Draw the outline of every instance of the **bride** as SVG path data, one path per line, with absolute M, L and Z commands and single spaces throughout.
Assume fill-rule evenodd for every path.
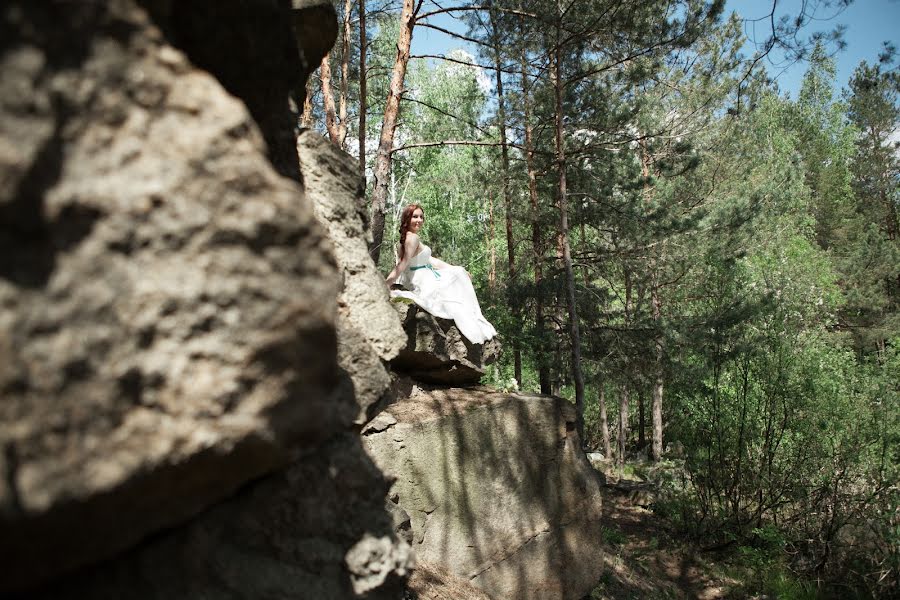
M 451 265 L 431 255 L 431 249 L 419 240 L 418 235 L 424 223 L 424 210 L 418 204 L 411 204 L 405 208 L 402 214 L 400 228 L 399 261 L 385 280 L 390 288 L 394 283 L 401 283 L 406 290 L 391 290 L 392 297 L 403 297 L 409 299 L 434 316 L 453 320 L 461 333 L 472 343 L 481 344 L 495 336 L 497 332 L 483 316 L 468 273 L 461 267 Z

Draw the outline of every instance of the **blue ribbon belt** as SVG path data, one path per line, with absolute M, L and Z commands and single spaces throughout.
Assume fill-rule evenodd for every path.
M 420 266 L 410 267 L 410 270 L 415 271 L 415 270 L 426 269 L 430 270 L 434 274 L 436 278 L 440 279 L 440 275 L 434 267 L 430 264 Z

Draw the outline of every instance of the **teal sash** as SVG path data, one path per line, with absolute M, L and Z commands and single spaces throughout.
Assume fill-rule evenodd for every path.
M 440 279 L 440 275 L 434 267 L 430 263 L 428 264 L 414 267 L 410 267 L 410 270 L 415 271 L 415 270 L 426 269 L 430 270 L 434 274 L 436 278 Z

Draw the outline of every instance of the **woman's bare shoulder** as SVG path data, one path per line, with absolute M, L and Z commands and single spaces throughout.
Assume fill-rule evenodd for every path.
M 406 242 L 407 244 L 412 243 L 417 243 L 419 242 L 419 238 L 417 234 L 412 232 L 407 232 L 406 238 Z

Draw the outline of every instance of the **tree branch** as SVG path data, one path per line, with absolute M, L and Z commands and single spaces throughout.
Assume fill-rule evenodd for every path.
M 478 125 L 446 111 L 423 101 L 405 95 L 401 96 L 404 101 L 418 104 L 426 107 L 446 116 L 450 117 L 458 121 L 476 129 L 486 135 L 491 135 L 491 133 Z
M 500 142 L 485 142 L 470 140 L 443 140 L 445 141 L 423 142 L 408 144 L 395 148 L 391 152 L 393 153 L 413 148 L 462 145 L 475 146 L 485 146 L 498 147 L 502 145 Z M 507 147 L 513 147 L 520 148 L 519 146 L 507 142 Z
M 480 46 L 491 47 L 488 43 L 453 32 L 441 27 L 427 23 L 417 23 L 418 26 L 436 30 L 446 34 L 452 37 L 466 41 Z
M 411 55 L 410 59 L 425 59 L 429 58 L 442 60 L 468 66 L 470 66 L 493 71 L 497 71 L 498 67 L 491 65 L 485 65 L 473 62 L 468 62 L 442 55 L 437 55 L 425 54 L 423 55 Z M 499 70 L 503 73 L 514 75 L 520 75 L 519 70 L 508 70 L 502 67 Z
M 488 11 L 492 10 L 505 13 L 528 17 L 536 19 L 540 19 L 539 15 L 520 10 L 502 8 L 495 6 L 481 5 L 476 6 L 456 7 L 444 8 L 417 16 L 417 20 L 422 20 L 435 15 L 454 12 L 473 11 Z

